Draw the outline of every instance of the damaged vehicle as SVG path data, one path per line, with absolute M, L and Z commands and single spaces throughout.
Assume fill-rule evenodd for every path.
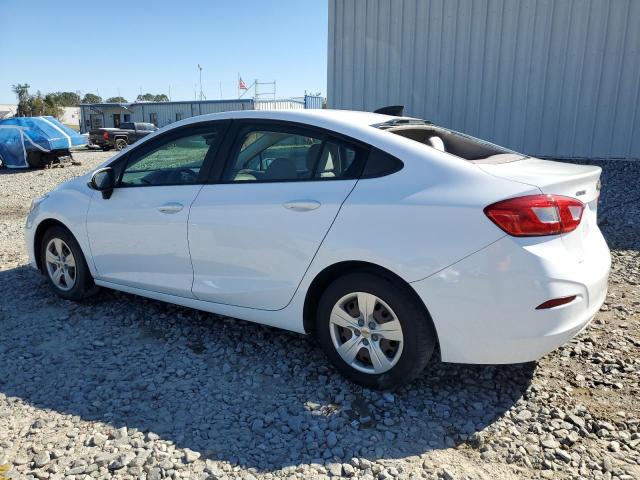
M 16 117 L 0 121 L 0 161 L 6 168 L 23 168 L 48 166 L 72 161 L 72 149 L 87 145 L 87 139 L 51 116 L 42 116 L 38 117 Z
M 336 370 L 358 383 L 372 388 L 391 389 L 415 379 L 428 365 L 437 347 L 442 362 L 499 364 L 535 361 L 569 340 L 587 326 L 605 300 L 611 255 L 596 222 L 601 168 L 536 159 L 415 118 L 364 112 L 329 110 L 228 112 L 194 117 L 162 128 L 124 150 L 89 175 L 72 180 L 34 201 L 26 223 L 25 236 L 31 264 L 45 274 L 52 289 L 64 299 L 81 300 L 103 287 L 316 336 Z

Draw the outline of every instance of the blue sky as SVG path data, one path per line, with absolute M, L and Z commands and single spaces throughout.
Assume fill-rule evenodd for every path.
M 327 0 L 218 0 L 206 1 L 170 0 L 89 2 L 85 0 L 0 0 L 0 103 L 16 103 L 11 84 L 29 83 L 31 92 L 69 91 L 98 92 L 105 99 L 119 94 L 131 101 L 141 92 L 168 93 L 170 85 L 172 100 L 193 99 L 198 86 L 198 62 L 203 66 L 202 76 L 203 90 L 208 99 L 220 99 L 220 81 L 223 98 L 236 98 L 238 72 L 248 85 L 256 78 L 262 81 L 276 80 L 278 97 L 299 96 L 306 90 L 326 94 L 327 30 Z

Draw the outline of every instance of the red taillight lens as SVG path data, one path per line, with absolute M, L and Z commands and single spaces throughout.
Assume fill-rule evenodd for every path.
M 585 205 L 579 200 L 573 198 L 557 195 L 531 195 L 508 199 L 490 205 L 484 209 L 485 214 L 500 228 L 510 235 L 520 237 L 553 235 L 571 232 L 576 229 L 580 222 Z
M 108 132 L 104 132 L 103 135 L 103 139 L 107 140 L 109 139 L 109 135 Z

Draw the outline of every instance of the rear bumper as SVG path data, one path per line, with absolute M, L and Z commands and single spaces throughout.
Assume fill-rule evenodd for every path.
M 534 361 L 568 341 L 588 325 L 605 300 L 610 266 L 610 252 L 600 232 L 596 230 L 591 237 L 588 254 L 580 258 L 567 254 L 566 246 L 560 237 L 551 237 L 547 240 L 533 240 L 505 237 L 480 251 L 428 278 L 411 284 L 430 311 L 437 331 L 443 361 L 460 363 L 501 364 Z M 573 295 L 578 296 L 572 303 L 549 309 L 536 311 L 535 307 L 548 300 Z

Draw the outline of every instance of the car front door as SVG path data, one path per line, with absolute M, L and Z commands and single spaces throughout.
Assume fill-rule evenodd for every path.
M 190 297 L 193 277 L 187 238 L 187 222 L 190 206 L 201 188 L 209 165 L 226 124 L 218 122 L 204 125 L 184 127 L 160 136 L 133 149 L 122 164 L 114 165 L 119 181 L 110 198 L 106 199 L 99 194 L 93 194 L 87 216 L 87 227 L 92 257 L 99 280 L 157 292 Z
M 200 300 L 259 309 L 278 310 L 288 304 L 344 201 L 356 184 L 367 149 L 335 138 L 329 134 L 292 125 L 244 121 L 236 122 L 233 145 L 220 154 L 226 158 L 226 165 L 217 182 L 205 185 L 192 205 L 189 221 L 189 245 L 194 271 L 193 295 Z

